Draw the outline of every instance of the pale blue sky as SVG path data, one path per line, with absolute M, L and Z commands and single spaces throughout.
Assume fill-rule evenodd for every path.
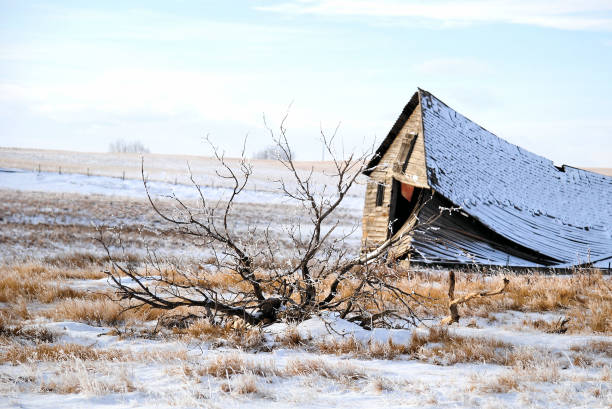
M 293 100 L 288 123 L 289 135 L 300 159 L 321 159 L 318 141 L 319 124 L 330 131 L 341 121 L 340 135 L 348 149 L 381 140 L 418 86 L 426 89 L 463 114 L 503 138 L 560 163 L 578 166 L 612 166 L 612 1 L 531 0 L 413 1 L 272 0 L 218 2 L 208 1 L 107 1 L 103 2 L 59 1 L 52 2 L 0 1 L 0 146 L 103 151 L 117 138 L 140 140 L 154 152 L 208 154 L 201 136 L 208 134 L 231 155 L 237 155 L 243 135 L 249 133 L 249 153 L 268 143 L 262 120 L 263 112 L 274 125 Z

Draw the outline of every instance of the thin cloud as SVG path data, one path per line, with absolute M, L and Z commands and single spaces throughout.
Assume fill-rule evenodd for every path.
M 286 14 L 307 15 L 369 17 L 401 19 L 405 18 L 422 19 L 436 22 L 443 27 L 482 23 L 501 23 L 529 25 L 569 30 L 612 31 L 612 3 L 608 0 L 558 0 L 552 3 L 546 0 L 480 0 L 462 1 L 438 0 L 424 1 L 410 0 L 401 2 L 392 0 L 296 0 L 282 2 L 257 8 L 261 10 Z

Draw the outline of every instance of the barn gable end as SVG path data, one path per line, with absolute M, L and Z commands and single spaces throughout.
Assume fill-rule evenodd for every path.
M 412 185 L 421 188 L 428 188 L 423 135 L 419 94 L 416 92 L 400 116 L 389 134 L 371 161 L 366 172 L 370 177 L 367 186 L 364 206 L 362 243 L 364 248 L 369 248 L 386 240 L 389 234 L 389 217 L 393 200 L 393 186 L 399 182 Z

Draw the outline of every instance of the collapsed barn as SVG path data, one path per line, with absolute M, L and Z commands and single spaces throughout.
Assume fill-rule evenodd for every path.
M 589 266 L 608 268 L 612 260 L 612 178 L 569 166 L 555 166 L 552 161 L 527 151 L 496 136 L 455 111 L 427 91 L 419 89 L 410 100 L 369 163 L 365 174 L 369 176 L 364 207 L 362 249 L 366 251 L 389 239 L 395 241 L 389 253 L 399 259 L 408 259 L 412 262 L 440 264 L 478 264 L 499 266 L 568 268 L 575 266 Z

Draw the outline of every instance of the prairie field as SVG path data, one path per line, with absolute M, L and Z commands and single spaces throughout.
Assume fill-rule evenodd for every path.
M 101 231 L 121 235 L 120 257 L 136 269 L 144 270 L 153 257 L 165 257 L 184 267 L 205 268 L 214 252 L 197 238 L 190 239 L 154 212 L 140 183 L 140 161 L 137 155 L 54 152 L 0 148 L 0 171 L 0 325 L 0 407 L 31 408 L 77 407 L 282 408 L 364 407 L 465 408 L 609 408 L 612 404 L 612 282 L 608 271 L 577 270 L 560 274 L 551 271 L 472 268 L 455 270 L 457 296 L 497 287 L 506 277 L 510 283 L 501 294 L 474 299 L 460 306 L 461 321 L 448 327 L 439 323 L 448 313 L 448 269 L 400 265 L 393 268 L 398 289 L 422 296 L 413 311 L 421 319 L 415 326 L 368 329 L 324 311 L 298 323 L 281 321 L 267 325 L 247 325 L 236 320 L 213 325 L 202 308 L 157 309 L 150 307 L 132 308 L 132 299 L 117 301 L 107 273 L 111 267 L 106 249 L 98 242 Z M 309 223 L 297 207 L 281 197 L 272 179 L 283 172 L 274 161 L 255 161 L 254 186 L 235 204 L 237 217 L 228 227 L 238 235 L 254 226 L 265 230 L 290 263 L 294 245 L 285 232 L 297 223 Z M 204 192 L 222 201 L 225 185 L 213 183 L 214 162 L 206 159 L 151 155 L 144 158 L 159 207 L 171 212 L 177 204 L 163 195 L 174 193 L 195 206 L 198 198 L 189 184 L 185 163 L 189 159 L 195 178 L 201 178 Z M 362 188 L 361 184 L 329 224 L 343 241 L 347 253 L 359 253 Z M 222 273 L 207 284 L 221 293 L 234 290 L 241 285 Z M 299 163 L 305 171 L 313 167 L 316 183 L 325 184 L 330 164 Z

